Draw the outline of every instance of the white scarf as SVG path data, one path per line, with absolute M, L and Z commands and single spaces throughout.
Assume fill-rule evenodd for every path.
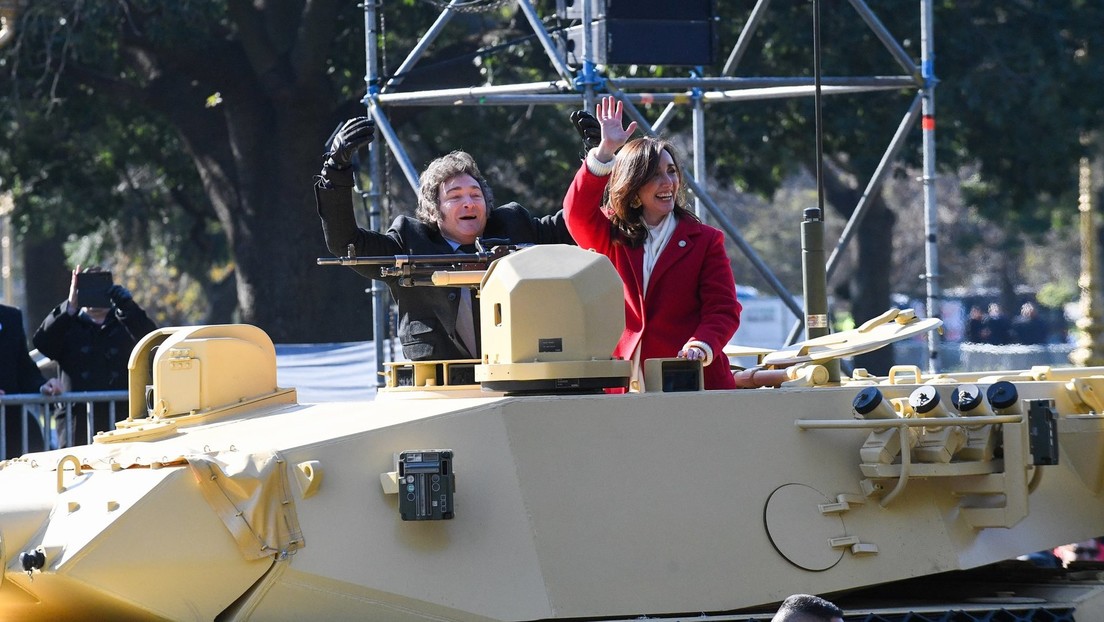
M 671 238 L 676 224 L 676 218 L 673 213 L 666 215 L 655 227 L 643 222 L 648 232 L 643 245 L 644 252 L 643 265 L 643 289 L 646 294 L 652 272 L 659 256 Z M 644 391 L 644 376 L 640 359 L 640 341 L 638 341 L 631 358 L 632 364 L 630 391 Z
M 661 253 L 671 238 L 675 229 L 676 221 L 675 214 L 671 213 L 666 216 L 654 227 L 644 222 L 648 232 L 644 242 L 643 275 L 643 290 L 646 295 L 650 279 L 650 276 Z

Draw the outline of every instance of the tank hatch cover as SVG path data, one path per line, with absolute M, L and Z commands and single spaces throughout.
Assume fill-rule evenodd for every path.
M 873 351 L 890 344 L 940 327 L 943 322 L 937 318 L 918 319 L 912 309 L 892 309 L 854 329 L 826 335 L 792 345 L 763 356 L 763 365 L 784 367 L 801 363 L 816 362 L 849 357 Z

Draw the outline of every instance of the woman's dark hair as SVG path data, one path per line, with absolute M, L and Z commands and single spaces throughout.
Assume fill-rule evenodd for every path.
M 614 233 L 614 239 L 633 247 L 641 245 L 648 236 L 640 204 L 632 205 L 639 191 L 658 171 L 661 156 L 664 150 L 669 153 L 677 171 L 679 182 L 675 202 L 674 213 L 680 218 L 690 218 L 697 221 L 697 217 L 685 207 L 686 200 L 681 167 L 677 153 L 673 146 L 665 140 L 652 137 L 644 137 L 627 142 L 618 153 L 607 189 L 607 207 Z

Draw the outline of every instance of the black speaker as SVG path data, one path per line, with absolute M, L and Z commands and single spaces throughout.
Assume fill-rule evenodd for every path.
M 715 0 L 604 0 L 592 0 L 591 15 L 593 19 L 607 18 L 614 19 L 656 19 L 672 21 L 708 21 L 716 18 Z M 556 15 L 562 19 L 582 19 L 583 0 L 556 0 Z
M 592 22 L 592 40 L 594 47 L 594 62 L 601 64 L 625 64 L 691 66 L 710 65 L 715 62 L 716 32 L 713 21 L 683 21 L 604 19 Z M 569 64 L 579 64 L 583 61 L 582 48 L 582 26 L 576 26 L 559 32 L 558 43 L 565 61 Z
M 606 19 L 606 64 L 637 64 L 686 66 L 711 65 L 714 60 L 714 30 L 712 21 L 674 21 L 631 19 Z
M 604 15 L 607 19 L 624 19 L 637 20 L 641 19 L 675 21 L 708 21 L 715 18 L 714 0 L 606 0 Z M 577 4 L 583 0 L 574 0 Z
M 634 64 L 687 66 L 710 65 L 714 63 L 717 35 L 715 26 L 716 17 L 714 0 L 604 0 L 589 0 L 593 2 L 591 28 L 595 62 L 601 64 Z M 578 25 L 559 32 L 559 45 L 566 61 L 570 64 L 582 63 L 582 26 Z M 581 20 L 582 0 L 557 0 L 557 12 L 561 17 Z

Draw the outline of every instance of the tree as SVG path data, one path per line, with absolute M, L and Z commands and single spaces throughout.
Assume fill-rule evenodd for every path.
M 371 325 L 365 281 L 347 269 L 316 267 L 313 258 L 327 254 L 314 209 L 313 178 L 320 166 L 324 139 L 341 119 L 365 113 L 359 102 L 364 92 L 363 10 L 358 3 L 338 0 L 261 2 L 230 0 L 207 3 L 128 0 L 112 3 L 44 0 L 27 7 L 20 16 L 17 41 L 3 52 L 0 97 L 4 98 L 5 148 L 0 148 L 0 176 L 15 193 L 17 213 L 28 240 L 46 240 L 44 254 L 66 236 L 105 242 L 82 252 L 97 258 L 112 240 L 169 261 L 201 285 L 211 310 L 197 321 L 230 321 L 225 291 L 234 287 L 238 320 L 262 326 L 277 341 L 338 341 L 368 338 Z M 415 156 L 422 162 L 457 147 L 474 150 L 504 198 L 540 197 L 526 205 L 542 213 L 555 207 L 563 185 L 540 172 L 544 153 L 557 169 L 570 170 L 573 159 L 555 155 L 577 150 L 565 112 L 527 110 L 520 120 L 511 110 L 470 110 L 461 123 L 432 110 L 418 116 L 400 110 L 392 120 L 405 136 L 425 136 Z M 491 28 L 489 16 L 469 14 L 457 20 L 461 27 L 443 38 L 422 69 L 405 77 L 407 87 L 470 84 L 486 72 L 525 72 L 525 63 L 477 64 L 474 51 L 502 43 L 510 56 L 531 55 L 533 50 L 507 44 L 520 33 L 515 22 Z M 436 6 L 409 2 L 390 2 L 384 44 L 405 53 L 436 14 Z M 410 190 L 396 184 L 390 188 L 398 212 L 414 204 Z M 517 151 L 515 140 L 533 147 L 533 151 Z M 556 190 L 533 193 L 530 183 Z M 64 261 L 54 259 L 54 274 Z M 45 282 L 29 274 L 28 282 Z
M 326 255 L 313 205 L 312 175 L 320 165 L 323 140 L 338 120 L 357 111 L 356 49 L 363 49 L 362 15 L 354 3 L 327 1 L 172 3 L 129 1 L 110 3 L 45 1 L 29 5 L 19 18 L 16 42 L 4 51 L 4 85 L 5 184 L 14 190 L 17 210 L 28 231 L 49 231 L 52 226 L 77 235 L 88 233 L 87 223 L 119 217 L 128 203 L 135 207 L 128 214 L 145 216 L 127 225 L 153 225 L 159 216 L 193 216 L 192 234 L 169 246 L 174 260 L 199 239 L 210 242 L 210 223 L 215 217 L 225 240 L 225 258 L 232 267 L 241 321 L 259 325 L 278 341 L 349 340 L 366 338 L 371 326 L 363 282 L 345 271 L 317 267 L 313 258 Z M 136 186 L 125 183 L 139 172 L 162 181 L 140 186 L 165 192 L 156 202 L 135 200 Z M 185 263 L 198 273 L 198 257 L 208 252 L 208 266 L 219 261 L 219 248 L 200 243 Z M 334 58 L 350 58 L 349 65 L 336 66 Z M 183 154 L 191 166 L 181 167 Z
M 955 175 L 968 168 L 978 173 L 964 185 L 965 207 L 995 222 L 1005 233 L 1003 244 L 987 254 L 1004 256 L 1005 261 L 972 268 L 992 272 L 994 282 L 1011 282 L 1009 265 L 1020 266 L 1023 237 L 1039 238 L 1055 223 L 1070 221 L 1058 213 L 1075 209 L 1076 163 L 1085 149 L 1079 141 L 1083 133 L 1099 127 L 1102 106 L 1100 90 L 1083 88 L 1104 79 L 1099 62 L 1093 62 L 1104 42 L 1099 25 L 1104 15 L 1099 3 L 1072 1 L 1060 3 L 935 2 L 936 108 L 938 122 L 936 160 L 942 174 Z M 725 125 L 713 135 L 725 137 L 723 148 L 710 147 L 718 178 L 769 197 L 796 165 L 811 168 L 812 108 L 806 101 L 784 101 L 718 110 Z M 846 218 L 856 201 L 859 181 L 868 179 L 904 108 L 880 95 L 825 98 L 826 202 Z M 848 288 L 853 302 L 865 306 L 854 312 L 860 322 L 887 308 L 895 235 L 893 228 L 894 214 L 909 206 L 885 203 L 884 193 L 862 224 L 855 241 L 856 270 L 851 273 Z M 846 1 L 821 2 L 824 75 L 878 75 L 898 73 Z M 811 24 L 808 3 L 772 4 L 770 22 L 775 29 L 761 28 L 758 37 L 770 39 L 759 56 L 749 56 L 740 75 L 811 75 L 811 32 L 780 25 Z M 881 11 L 877 14 L 914 59 L 919 59 L 919 11 Z M 920 133 L 916 130 L 897 165 L 901 172 L 919 169 Z M 955 253 L 968 252 L 975 241 L 944 233 L 940 246 Z M 881 372 L 887 361 L 866 365 Z M 744 20 L 736 16 L 721 23 L 742 24 Z
M 41 0 L 23 11 L 17 40 L 2 53 L 0 173 L 5 187 L 14 189 L 22 225 L 29 235 L 87 234 L 121 213 L 147 216 L 112 237 L 131 240 L 139 234 L 163 246 L 162 256 L 187 268 L 208 290 L 233 284 L 242 321 L 259 324 L 279 341 L 364 338 L 368 329 L 364 282 L 347 270 L 317 268 L 312 259 L 325 253 L 313 208 L 311 181 L 320 161 L 322 140 L 338 121 L 362 112 L 363 14 L 353 2 L 243 1 L 159 3 L 148 0 L 124 0 L 106 5 L 76 0 Z M 972 166 L 978 181 L 968 187 L 970 208 L 1032 232 L 1046 229 L 1072 183 L 1080 133 L 1098 126 L 1101 93 L 1077 85 L 1099 83 L 1100 7 L 1086 0 L 1061 3 L 936 2 L 938 162 L 947 175 Z M 577 146 L 563 110 L 550 107 L 389 108 L 387 112 L 418 165 L 444 151 L 462 147 L 475 153 L 502 199 L 518 199 L 540 212 L 555 210 L 577 160 Z M 721 105 L 711 109 L 708 151 L 713 175 L 725 188 L 768 197 L 798 170 L 812 171 L 814 152 L 811 99 Z M 442 88 L 551 78 L 550 68 L 515 9 L 487 4 L 494 13 L 460 15 L 401 88 Z M 913 92 L 825 98 L 826 195 L 829 207 L 845 217 L 880 157 Z M 808 2 L 774 3 L 767 23 L 756 33 L 758 53 L 747 56 L 738 75 L 812 75 L 811 14 Z M 847 274 L 850 292 L 870 308 L 856 315 L 859 321 L 889 306 L 890 283 L 917 282 L 912 276 L 891 281 L 893 222 L 905 207 L 896 196 L 884 195 L 862 226 L 855 253 L 863 268 Z M 844 0 L 823 0 L 824 75 L 881 75 L 901 72 Z M 380 5 L 385 74 L 391 71 L 436 14 L 441 2 L 394 1 Z M 919 10 L 889 11 L 873 8 L 918 60 Z M 722 44 L 731 46 L 751 7 L 741 3 L 719 3 Z M 383 187 L 392 212 L 408 209 L 413 194 L 399 182 Z M 228 269 L 204 276 L 204 262 L 185 259 L 197 247 Z M 898 164 L 901 175 L 918 164 L 919 131 Z M 621 73 L 676 72 L 670 68 L 619 67 Z M 689 116 L 676 117 L 668 133 L 685 131 Z

